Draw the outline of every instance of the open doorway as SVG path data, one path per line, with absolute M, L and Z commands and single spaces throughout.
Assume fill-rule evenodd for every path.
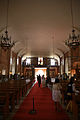
M 35 68 L 35 78 L 37 81 L 37 74 L 38 76 L 40 73 L 41 78 L 43 74 L 46 79 L 46 76 L 47 68 Z

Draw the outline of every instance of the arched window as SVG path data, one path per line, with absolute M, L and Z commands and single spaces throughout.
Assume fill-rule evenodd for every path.
M 43 57 L 38 57 L 38 65 L 43 65 Z
M 51 66 L 54 66 L 55 64 L 55 60 L 53 59 L 51 59 Z
M 12 56 L 10 59 L 10 65 L 12 65 Z
M 19 65 L 19 58 L 17 56 L 17 65 Z
M 54 66 L 58 65 L 58 61 L 56 59 L 52 58 L 50 62 L 50 65 L 53 66 Z
M 31 59 L 30 58 L 26 58 L 26 65 L 31 65 Z

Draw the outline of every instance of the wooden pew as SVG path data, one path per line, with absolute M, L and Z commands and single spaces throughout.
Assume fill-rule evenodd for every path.
M 16 81 L 12 80 L 10 81 L 8 81 L 8 91 L 13 91 L 14 92 L 14 96 L 15 104 L 18 104 L 20 99 L 19 96 L 19 87 L 17 87 L 16 83 L 17 85 Z
M 78 95 L 73 94 L 72 99 L 73 97 L 72 101 L 73 113 L 73 119 L 76 120 L 80 120 L 80 94 Z
M 68 81 L 61 81 L 61 83 L 60 83 L 62 87 L 61 91 L 62 93 L 62 103 L 65 105 L 67 101 L 66 102 L 66 97 L 67 87 Z
M 3 110 L 1 111 L 3 116 L 4 116 L 4 119 L 8 114 L 9 112 L 14 110 L 15 109 L 15 105 L 19 103 L 19 101 L 21 98 L 21 97 L 25 96 L 25 95 L 27 91 L 32 85 L 32 81 L 30 81 L 27 85 L 25 80 L 11 80 L 7 82 L 0 83 L 0 102 L 1 104 L 0 105 L 1 105 L 3 100 L 4 102 L 3 106 L 1 106 L 0 106 L 1 107 L 0 109 Z M 6 94 L 4 95 L 2 97 L 2 94 Z M 1 109 L 2 107 L 3 107 L 3 109 Z
M 2 118 L 2 120 L 4 120 L 8 117 L 9 113 L 9 98 L 8 94 L 4 93 L 1 93 L 0 91 L 0 115 Z
M 8 94 L 9 98 L 9 108 L 12 108 L 9 110 L 13 111 L 15 107 L 14 96 L 14 92 L 16 92 L 8 88 L 8 82 L 4 83 L 3 82 L 0 88 L 0 93 Z

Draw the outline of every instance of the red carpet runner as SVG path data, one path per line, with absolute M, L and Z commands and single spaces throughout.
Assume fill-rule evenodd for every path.
M 69 119 L 67 115 L 64 111 L 63 109 L 61 112 L 56 112 L 54 106 L 54 102 L 52 101 L 52 97 L 51 92 L 48 88 L 44 88 L 40 87 L 39 89 L 38 84 L 35 84 L 34 87 L 33 87 L 28 95 L 24 100 L 16 114 L 14 115 L 13 120 L 69 120 Z M 30 115 L 29 112 L 33 107 L 32 108 L 33 104 L 33 95 L 34 97 L 34 103 L 35 107 L 34 107 L 36 110 L 37 111 L 36 114 Z

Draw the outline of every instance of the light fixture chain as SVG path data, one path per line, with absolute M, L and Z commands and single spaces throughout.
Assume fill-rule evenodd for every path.
M 8 24 L 8 20 L 9 8 L 9 0 L 7 0 L 7 18 L 6 27 L 6 31 L 7 29 Z
M 72 23 L 72 27 L 74 27 L 73 15 L 73 7 L 72 0 L 71 1 L 71 13 Z

